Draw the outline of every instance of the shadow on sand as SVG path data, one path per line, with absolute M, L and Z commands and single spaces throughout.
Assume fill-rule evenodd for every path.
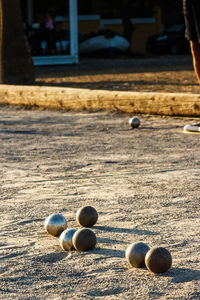
M 187 268 L 172 267 L 167 273 L 159 274 L 160 275 L 166 277 L 173 277 L 172 282 L 177 283 L 183 283 L 193 281 L 199 281 L 200 279 L 200 271 L 198 270 Z
M 121 233 L 135 234 L 142 235 L 158 235 L 159 233 L 152 231 L 142 229 L 132 228 L 119 228 L 108 226 L 95 226 L 95 229 L 102 231 L 112 232 Z

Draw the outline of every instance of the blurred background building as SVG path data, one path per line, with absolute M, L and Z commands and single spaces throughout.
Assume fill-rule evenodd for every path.
M 130 43 L 129 52 L 136 54 L 145 54 L 147 50 L 147 41 L 150 36 L 160 34 L 165 28 L 177 23 L 183 23 L 182 6 L 182 1 L 167 0 L 77 0 L 78 12 L 78 26 L 79 38 L 86 34 L 97 33 L 102 30 L 109 30 L 124 36 Z M 48 12 L 54 20 L 55 27 L 55 31 L 57 35 L 57 46 L 60 38 L 66 41 L 62 43 L 65 53 L 70 50 L 67 47 L 67 39 L 70 39 L 67 35 L 70 26 L 69 23 L 69 0 L 21 0 L 21 4 L 24 22 L 31 37 L 31 29 L 38 29 L 41 21 L 41 16 L 45 16 Z M 63 37 L 59 37 L 59 33 L 62 28 Z M 50 48 L 48 53 L 42 53 L 45 54 L 51 55 Z M 36 53 L 35 53 L 35 55 L 41 55 Z

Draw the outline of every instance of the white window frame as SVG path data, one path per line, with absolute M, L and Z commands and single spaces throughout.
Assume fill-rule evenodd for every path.
M 68 0 L 69 2 L 69 15 L 70 45 L 70 54 L 68 55 L 61 55 L 41 56 L 33 56 L 33 62 L 35 66 L 54 65 L 75 64 L 79 63 L 78 44 L 78 13 L 77 0 Z M 31 10 L 32 0 L 28 0 L 28 17 L 30 21 L 32 21 Z

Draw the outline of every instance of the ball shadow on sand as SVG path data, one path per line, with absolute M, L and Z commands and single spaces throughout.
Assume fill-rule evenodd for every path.
M 163 273 L 162 276 L 169 277 L 173 277 L 172 282 L 177 283 L 183 283 L 193 281 L 199 281 L 200 279 L 200 271 L 198 270 L 187 268 L 171 267 L 167 273 Z
M 101 289 L 95 289 L 88 292 L 87 295 L 92 297 L 96 297 L 99 296 L 97 297 L 110 296 L 120 294 L 122 292 L 122 288 L 114 288 L 116 289 L 110 288 L 112 289 L 99 290 Z
M 69 254 L 69 252 L 53 252 L 51 253 L 37 257 L 35 260 L 38 261 L 46 263 L 54 263 L 62 260 L 66 258 Z
M 124 258 L 125 256 L 125 251 L 116 249 L 105 248 L 99 247 L 97 246 L 95 250 L 95 254 L 101 255 L 102 256 L 95 259 L 96 261 L 99 260 L 100 260 L 106 257 L 107 258 L 115 258 L 113 257 L 120 258 Z
M 95 229 L 102 231 L 112 232 L 119 233 L 137 234 L 140 235 L 158 235 L 159 233 L 152 231 L 142 229 L 132 228 L 120 228 L 108 226 L 95 226 Z

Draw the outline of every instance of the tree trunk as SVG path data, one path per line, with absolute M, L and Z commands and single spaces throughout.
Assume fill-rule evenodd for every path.
M 0 84 L 17 84 L 21 85 L 34 83 L 34 70 L 32 58 L 22 19 L 21 9 L 20 4 L 20 0 L 0 0 Z

